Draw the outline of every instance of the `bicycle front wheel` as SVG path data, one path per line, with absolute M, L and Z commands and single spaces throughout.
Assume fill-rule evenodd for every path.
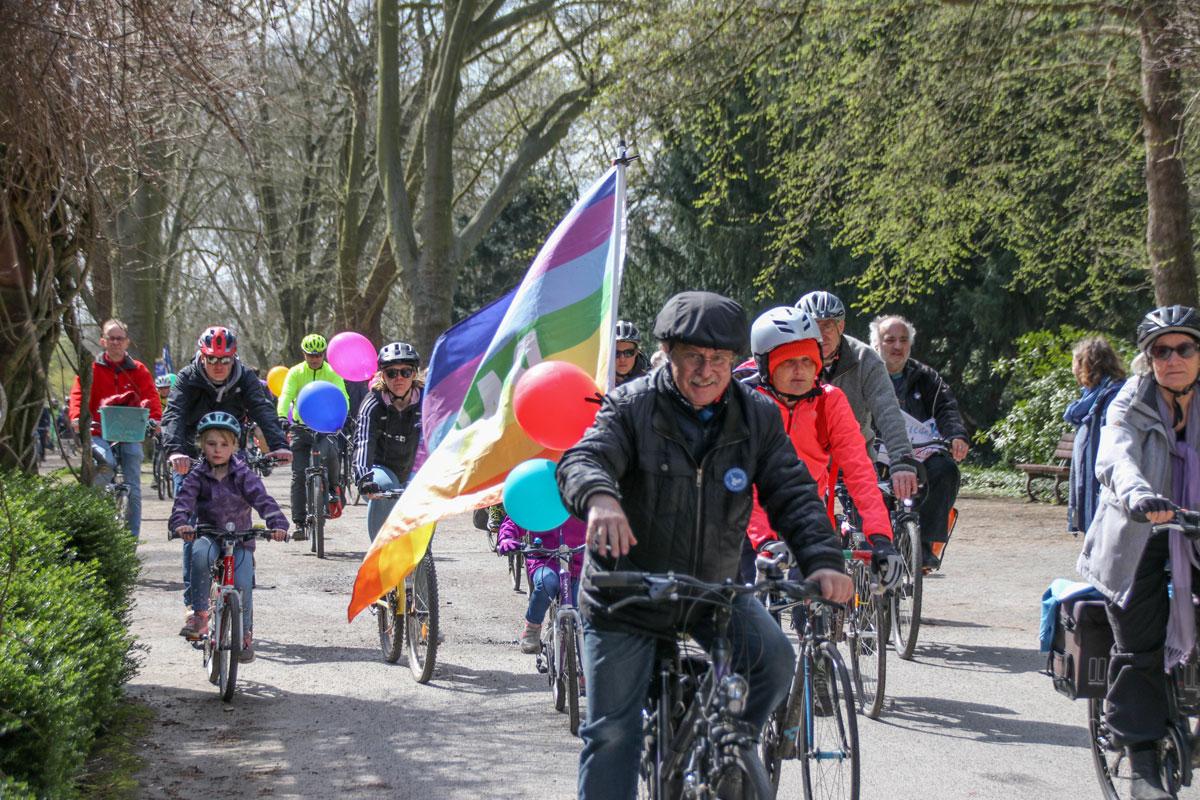
M 405 617 L 410 669 L 418 683 L 427 683 L 433 676 L 438 645 L 438 592 L 436 571 L 431 550 L 427 550 L 406 583 L 406 610 Z
M 521 591 L 522 578 L 525 568 L 524 557 L 523 553 L 519 551 L 508 554 L 508 564 L 513 590 L 517 592 Z
M 325 556 L 324 548 L 325 496 L 326 496 L 324 482 L 319 475 L 309 479 L 307 491 L 309 510 L 308 518 L 312 527 L 310 532 L 310 549 L 322 560 Z
M 915 521 L 910 520 L 897 527 L 894 536 L 894 545 L 904 561 L 904 572 L 902 581 L 892 594 L 891 609 L 891 626 L 892 640 L 898 656 L 906 660 L 912 660 L 919 632 L 923 587 L 922 552 L 919 529 Z
M 166 499 L 166 485 L 170 479 L 166 465 L 166 456 L 165 452 L 162 448 L 156 447 L 155 450 L 153 464 L 153 476 L 156 493 L 160 501 Z
M 724 800 L 772 800 L 775 796 L 775 789 L 768 775 L 767 769 L 753 748 L 747 746 L 737 748 L 723 754 L 722 765 L 719 773 L 712 782 L 715 797 Z
M 559 637 L 559 645 L 562 669 L 560 674 L 561 692 L 565 695 L 569 729 L 572 735 L 578 736 L 580 721 L 580 663 L 578 647 L 579 643 L 578 634 L 574 618 L 565 617 L 560 624 Z
M 404 635 L 404 616 L 402 607 L 399 603 L 396 590 L 392 590 L 386 594 L 385 598 L 376 604 L 375 609 L 378 623 L 380 644 L 385 660 L 389 663 L 394 663 L 398 661 L 403 651 Z
M 799 742 L 805 795 L 810 800 L 858 800 L 860 789 L 860 757 L 855 703 L 849 674 L 836 647 L 831 642 L 824 642 L 811 654 L 812 678 L 807 684 L 805 709 L 800 718 Z
M 128 529 L 129 527 L 129 489 L 124 485 L 115 492 L 115 518 L 119 524 Z
M 242 641 L 242 619 L 239 596 L 234 592 L 230 592 L 226 597 L 219 614 L 219 628 L 214 656 L 218 662 L 218 686 L 221 699 L 226 702 L 230 702 L 234 693 Z
M 869 574 L 864 564 L 855 569 L 856 598 L 852 614 L 849 637 L 850 643 L 851 669 L 859 711 L 871 719 L 878 719 L 884 707 L 886 675 L 886 655 L 888 612 L 886 601 L 871 591 Z

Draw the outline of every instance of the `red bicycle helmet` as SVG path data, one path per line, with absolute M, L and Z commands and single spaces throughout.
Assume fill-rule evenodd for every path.
M 235 356 L 237 351 L 237 342 L 235 334 L 228 328 L 221 326 L 214 326 L 206 329 L 200 336 L 198 340 L 198 347 L 202 355 L 209 356 Z

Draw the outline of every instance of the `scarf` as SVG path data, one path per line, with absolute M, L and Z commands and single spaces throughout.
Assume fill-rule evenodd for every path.
M 1112 383 L 1111 378 L 1106 377 L 1103 381 L 1089 389 L 1085 387 L 1081 390 L 1081 397 L 1069 404 L 1064 414 L 1064 421 L 1077 427 L 1083 424 L 1106 388 Z
M 1165 650 L 1165 669 L 1169 670 L 1187 660 L 1196 643 L 1195 610 L 1192 600 L 1192 568 L 1200 568 L 1200 558 L 1196 543 L 1177 530 L 1170 530 L 1169 535 L 1169 558 L 1173 588 L 1170 603 Z M 1172 500 L 1178 506 L 1188 509 L 1200 508 L 1200 407 L 1195 397 L 1189 406 L 1183 439 L 1176 439 L 1171 450 Z M 1174 434 L 1172 421 L 1177 413 L 1158 392 L 1158 410 L 1170 437 Z

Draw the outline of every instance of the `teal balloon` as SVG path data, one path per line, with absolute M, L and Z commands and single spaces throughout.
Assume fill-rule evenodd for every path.
M 505 511 L 517 525 L 527 530 L 537 532 L 552 530 L 566 522 L 569 514 L 561 500 L 555 478 L 556 463 L 547 459 L 532 459 L 521 463 L 511 470 L 504 483 L 502 497 Z
M 342 391 L 335 385 L 327 381 L 314 381 L 301 389 L 297 396 L 295 407 L 303 424 L 321 433 L 334 433 L 342 428 L 348 413 L 348 401 Z

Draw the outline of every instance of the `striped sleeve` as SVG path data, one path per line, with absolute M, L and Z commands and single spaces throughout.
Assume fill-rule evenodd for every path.
M 355 483 L 360 483 L 365 475 L 369 473 L 373 467 L 374 443 L 374 432 L 372 428 L 374 409 L 380 406 L 381 401 L 376 392 L 368 392 L 359 408 L 354 440 L 353 470 Z

